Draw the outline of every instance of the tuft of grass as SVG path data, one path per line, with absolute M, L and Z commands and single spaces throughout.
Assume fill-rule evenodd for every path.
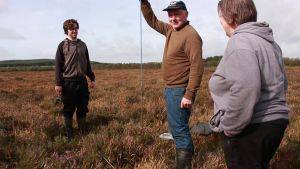
M 13 93 L 14 92 L 10 92 L 5 90 L 0 90 L 0 100 L 9 100 L 7 101 L 12 102 L 16 100 L 17 98 L 18 100 L 18 95 Z

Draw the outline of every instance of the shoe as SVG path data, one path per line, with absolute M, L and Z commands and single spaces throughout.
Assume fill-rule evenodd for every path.
M 179 149 L 177 149 L 176 152 L 176 169 L 191 169 L 191 162 L 193 157 L 193 153 L 190 152 L 185 150 Z
M 169 132 L 167 132 L 162 134 L 158 137 L 165 140 L 173 140 L 174 139 L 171 133 Z
M 208 123 L 199 123 L 195 125 L 191 128 L 191 133 L 202 135 L 208 136 L 209 135 L 213 133 L 213 132 L 210 127 Z

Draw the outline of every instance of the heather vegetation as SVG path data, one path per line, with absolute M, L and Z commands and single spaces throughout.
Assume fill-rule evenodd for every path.
M 120 168 L 129 169 L 133 168 L 146 169 L 165 169 L 174 168 L 174 154 L 175 148 L 173 142 L 159 139 L 159 134 L 167 131 L 166 110 L 163 95 L 163 82 L 160 69 L 144 69 L 143 103 L 141 100 L 140 69 L 95 69 L 97 87 L 91 91 L 90 111 L 87 117 L 89 131 L 85 134 L 81 134 L 76 129 L 74 140 L 69 143 L 64 135 L 63 119 L 60 113 L 62 106 L 54 95 L 54 71 L 9 71 L 0 73 L 0 168 L 109 168 Z M 300 67 L 288 67 L 287 72 L 289 83 L 287 98 L 291 111 L 291 120 L 281 145 L 272 162 L 271 169 L 291 169 L 300 168 Z M 217 135 L 206 136 L 193 135 L 196 151 L 195 157 L 193 161 L 193 168 L 202 169 L 226 169 L 222 151 L 219 144 Z M 213 104 L 210 98 L 207 83 L 214 69 L 206 67 L 200 91 L 194 105 L 190 123 L 192 125 L 202 122 L 207 122 L 212 114 Z

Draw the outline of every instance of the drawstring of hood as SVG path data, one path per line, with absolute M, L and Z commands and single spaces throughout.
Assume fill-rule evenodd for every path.
M 78 39 L 75 41 L 69 40 L 71 39 L 66 38 L 65 41 L 67 42 L 68 50 L 67 50 L 69 53 L 70 49 L 70 43 L 76 43 L 76 44 L 80 42 L 82 40 Z

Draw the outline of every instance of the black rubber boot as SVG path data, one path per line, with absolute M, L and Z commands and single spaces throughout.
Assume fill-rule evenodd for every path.
M 73 118 L 68 118 L 66 117 L 64 118 L 65 122 L 66 134 L 68 141 L 71 141 L 74 136 L 73 134 L 72 119 Z
M 176 169 L 191 169 L 191 163 L 193 155 L 191 152 L 185 150 L 177 149 L 176 152 Z
M 77 116 L 77 122 L 79 130 L 83 135 L 85 133 L 87 129 L 86 124 L 86 119 L 87 118 L 83 117 L 78 118 Z

